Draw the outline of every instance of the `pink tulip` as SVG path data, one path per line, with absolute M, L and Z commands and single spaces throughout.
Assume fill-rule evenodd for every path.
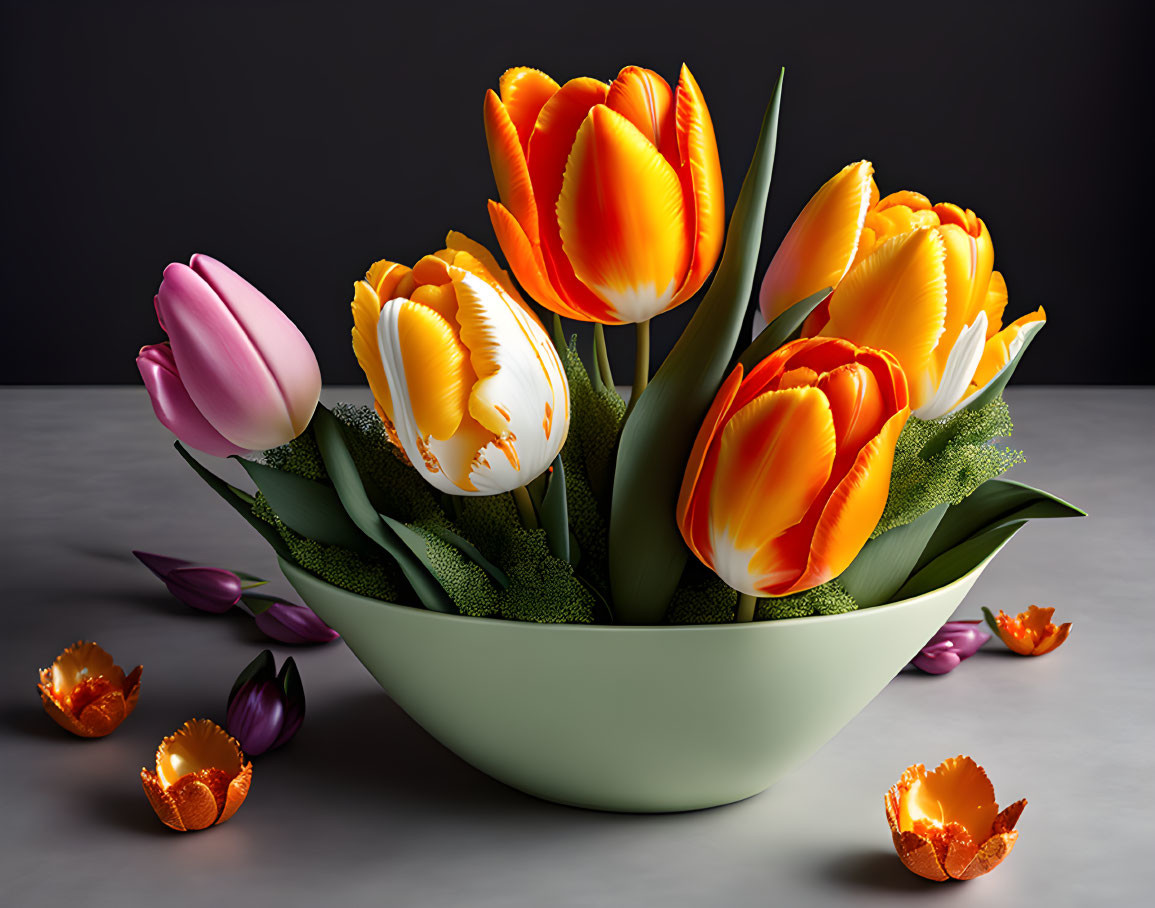
M 185 443 L 206 453 L 222 456 L 275 447 L 299 435 L 307 426 L 319 401 L 321 375 L 313 350 L 296 326 L 262 293 L 225 265 L 207 256 L 196 253 L 187 266 L 175 262 L 167 267 L 155 301 L 157 317 L 169 337 L 168 344 L 146 346 L 136 360 L 159 420 Z

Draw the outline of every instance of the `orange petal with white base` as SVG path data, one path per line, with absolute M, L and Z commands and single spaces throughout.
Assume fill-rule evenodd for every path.
M 995 868 L 1010 852 L 1018 836 L 1014 828 L 1026 804 L 1025 800 L 1018 801 L 1000 813 L 992 786 L 984 770 L 969 757 L 960 756 L 946 760 L 931 773 L 921 764 L 909 767 L 884 797 L 885 812 L 897 853 L 908 869 L 921 876 L 936 881 L 973 879 Z
M 767 321 L 772 320 L 792 305 L 823 288 L 838 286 L 854 261 L 871 199 L 873 166 L 865 160 L 847 166 L 823 185 L 799 214 L 774 256 L 762 283 L 759 298 L 761 310 Z
M 620 322 L 646 321 L 669 307 L 688 270 L 691 252 L 685 231 L 686 214 L 681 181 L 671 165 L 629 119 L 605 106 L 594 106 L 578 131 L 567 163 L 557 209 L 561 244 L 577 278 L 599 296 Z
M 59 725 L 80 737 L 103 737 L 115 730 L 134 709 L 138 699 L 142 667 L 138 666 L 127 676 L 108 653 L 95 643 L 79 641 L 63 651 L 49 668 L 40 670 L 38 687 L 45 712 Z

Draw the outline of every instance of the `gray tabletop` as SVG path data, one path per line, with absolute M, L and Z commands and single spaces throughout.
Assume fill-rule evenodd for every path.
M 1155 881 L 1151 858 L 1154 765 L 1152 554 L 1155 541 L 1155 389 L 1022 388 L 1007 394 L 1018 425 L 1013 440 L 1029 457 L 1012 475 L 1065 497 L 1092 513 L 1087 520 L 1040 521 L 1027 527 L 983 575 L 958 615 L 978 617 L 980 605 L 1017 612 L 1032 603 L 1052 606 L 1075 627 L 1063 649 L 1041 659 L 1016 658 L 994 643 L 948 676 L 905 673 L 799 770 L 761 796 L 724 808 L 678 815 L 621 816 L 560 807 L 532 799 L 485 777 L 445 750 L 401 712 L 341 643 L 306 649 L 272 645 L 279 658 L 293 654 L 308 693 L 308 717 L 295 742 L 255 761 L 252 794 L 232 821 L 204 833 L 177 835 L 159 824 L 140 789 L 139 768 L 150 764 L 159 739 L 193 716 L 224 719 L 225 698 L 236 673 L 267 643 L 242 615 L 211 616 L 182 607 L 128 553 L 139 548 L 277 577 L 271 552 L 181 463 L 140 389 L 0 389 L 4 517 L 0 528 L 5 588 L 0 660 L 0 900 L 13 906 L 203 904 L 475 906 L 891 904 L 935 896 L 942 904 L 1107 905 L 1140 903 Z M 971 754 L 988 769 L 1001 804 L 1028 798 L 1014 854 L 993 873 L 969 884 L 933 884 L 910 875 L 893 854 L 881 796 L 910 762 L 933 764 L 957 753 Z M 114 735 L 94 742 L 72 738 L 44 716 L 35 689 L 36 671 L 77 638 L 96 639 L 125 666 L 145 665 L 139 707 Z M 330 389 L 325 399 L 365 399 L 360 389 Z

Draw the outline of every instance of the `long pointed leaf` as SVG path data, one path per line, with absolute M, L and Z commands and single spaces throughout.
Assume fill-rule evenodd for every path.
M 899 589 L 906 582 L 947 509 L 945 502 L 922 515 L 911 523 L 889 530 L 866 544 L 847 570 L 838 578 L 840 583 L 855 599 L 860 609 L 888 602 Z
M 619 449 L 613 488 L 610 528 L 610 571 L 614 615 L 621 624 L 660 624 L 689 554 L 675 521 L 676 499 L 687 459 L 701 421 L 717 391 L 732 356 L 752 290 L 774 158 L 782 83 L 780 75 L 765 115 L 755 153 L 732 216 L 721 262 L 709 289 L 687 327 L 626 420 Z
M 987 481 L 961 502 L 950 507 L 925 547 L 916 567 L 920 568 L 944 552 L 974 535 L 1012 520 L 1087 516 L 1081 509 L 1046 492 L 1015 481 L 995 478 Z
M 490 561 L 470 542 L 463 537 L 443 527 L 434 525 L 429 527 L 430 532 L 459 549 L 463 555 L 477 564 L 503 589 L 509 586 L 508 576 L 499 568 Z
M 831 292 L 832 288 L 827 287 L 794 304 L 777 316 L 753 341 L 738 360 L 747 372 L 765 358 L 785 344 L 802 326 L 806 319 Z
M 329 485 L 269 467 L 265 465 L 237 458 L 264 496 L 272 509 L 289 528 L 306 538 L 356 551 L 364 554 L 374 551 L 372 544 L 345 512 L 337 492 Z
M 177 450 L 204 482 L 245 519 L 268 543 L 279 557 L 295 564 L 296 560 L 280 535 L 274 527 L 254 515 L 252 511 L 253 497 L 222 480 L 202 465 L 178 441 L 174 443 Z
M 967 574 L 1004 545 L 1027 521 L 1015 520 L 1000 525 L 969 538 L 958 545 L 944 552 L 919 569 L 914 574 L 898 591 L 893 598 L 897 601 L 911 598 L 947 585 Z
M 426 566 L 386 523 L 369 499 L 350 453 L 347 449 L 339 422 L 327 408 L 318 406 L 312 422 L 314 434 L 328 473 L 346 512 L 361 531 L 393 557 L 425 608 L 440 612 L 457 613 L 456 608 L 443 588 Z
M 560 453 L 554 460 L 540 510 L 540 519 L 542 527 L 545 531 L 551 552 L 559 559 L 570 562 L 570 535 L 565 475 Z

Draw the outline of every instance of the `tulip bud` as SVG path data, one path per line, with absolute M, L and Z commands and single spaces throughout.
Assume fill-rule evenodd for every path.
M 948 621 L 920 651 L 912 660 L 912 665 L 924 672 L 932 674 L 944 674 L 954 669 L 963 661 L 976 653 L 991 636 L 978 628 L 979 621 Z
M 244 669 L 235 682 L 228 699 L 226 728 L 240 743 L 243 750 L 253 756 L 281 746 L 294 736 L 303 721 L 305 712 L 305 698 L 300 676 L 291 657 L 284 662 L 279 674 L 275 673 L 275 664 L 271 651 L 265 650 Z
M 60 654 L 49 668 L 41 670 L 38 686 L 45 711 L 60 726 L 80 737 L 102 737 L 114 731 L 134 709 L 139 695 L 142 665 L 127 674 L 113 662 L 113 657 L 95 643 L 79 641 Z
M 273 597 L 251 595 L 243 597 L 243 601 L 253 615 L 256 626 L 269 637 L 281 643 L 292 645 L 320 644 L 330 642 L 339 638 L 338 632 L 329 627 L 307 606 L 285 602 Z
M 540 322 L 486 249 L 463 236 L 450 233 L 449 248 L 423 258 L 411 269 L 390 261 L 378 261 L 355 287 L 353 345 L 359 363 L 365 372 L 389 436 L 430 485 L 452 495 L 489 495 L 520 488 L 546 470 L 563 446 L 570 426 L 569 388 L 559 356 Z
M 265 582 L 248 576 L 244 581 L 235 573 L 224 569 L 199 565 L 180 559 L 134 550 L 133 554 L 156 576 L 163 581 L 174 597 L 189 606 L 200 610 L 219 614 L 227 611 L 239 601 L 244 588 Z
M 279 446 L 300 434 L 309 423 L 320 396 L 321 376 L 313 351 L 296 326 L 262 293 L 230 269 L 210 257 L 194 254 L 189 265 L 169 264 L 154 302 L 160 326 L 169 335 L 169 343 L 144 347 L 136 360 L 159 420 L 186 444 L 211 454 L 222 456 Z

